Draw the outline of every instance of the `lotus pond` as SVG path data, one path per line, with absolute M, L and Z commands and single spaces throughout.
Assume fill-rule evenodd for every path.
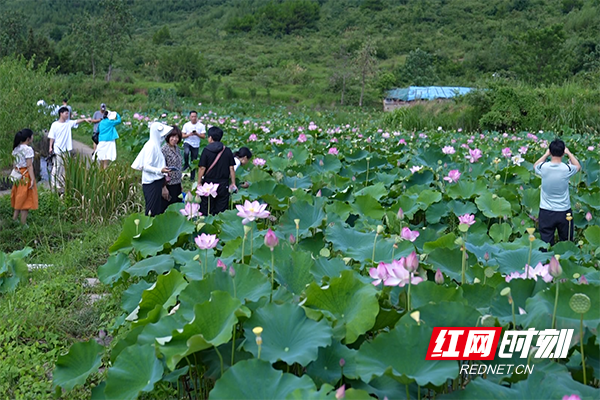
M 193 204 L 174 205 L 157 218 L 134 214 L 125 220 L 121 234 L 112 245 L 108 262 L 97 270 L 100 281 L 122 289 L 122 315 L 106 335 L 76 344 L 55 363 L 54 386 L 67 390 L 93 381 L 92 398 L 190 398 L 233 399 L 380 398 L 549 399 L 572 395 L 592 399 L 600 398 L 600 311 L 600 177 L 599 137 L 576 135 L 564 139 L 584 169 L 571 179 L 573 241 L 549 246 L 536 233 L 541 180 L 532 173 L 532 165 L 555 135 L 551 132 L 491 132 L 472 134 L 441 129 L 424 132 L 389 131 L 370 121 L 341 125 L 282 112 L 267 119 L 219 115 L 206 111 L 201 119 L 225 129 L 224 143 L 233 149 L 247 145 L 254 154 L 253 162 L 237 170 L 238 178 L 251 184 L 232 196 L 232 209 L 216 216 L 196 216 Z M 533 372 L 480 375 L 460 374 L 461 361 L 424 360 L 434 327 L 477 327 L 500 327 L 504 330 L 574 329 L 566 358 L 556 360 L 529 358 L 481 362 L 535 365 Z M 146 115 L 125 113 L 122 141 L 135 152 L 147 137 Z M 587 295 L 587 311 L 569 304 L 574 294 Z M 182 117 L 174 115 L 168 121 L 179 122 Z M 198 201 L 193 192 L 186 200 Z

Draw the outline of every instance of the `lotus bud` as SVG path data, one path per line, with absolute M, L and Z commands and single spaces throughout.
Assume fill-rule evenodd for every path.
M 293 154 L 292 151 L 289 151 L 287 155 L 288 160 L 289 159 L 292 159 L 293 158 Z
M 290 234 L 289 239 L 291 245 L 292 243 L 292 245 L 296 243 L 296 239 L 294 235 L 292 234 Z
M 247 225 L 244 225 L 243 230 L 244 228 L 244 236 L 245 236 L 251 231 L 251 227 Z
M 319 160 L 319 166 L 324 166 L 324 164 L 323 160 Z
M 402 209 L 403 208 L 399 208 L 398 212 L 397 213 L 397 218 L 401 220 L 404 218 L 404 213 Z
M 338 400 L 345 398 L 345 384 L 344 384 L 336 391 L 335 398 Z
M 535 231 L 535 228 L 527 228 L 526 231 L 531 235 L 533 235 Z
M 227 266 L 219 259 L 217 262 L 217 267 L 222 269 L 225 272 L 227 272 Z
M 484 256 L 484 260 L 487 262 L 488 260 L 489 262 L 490 256 L 488 252 L 485 252 Z
M 580 284 L 588 285 L 589 284 L 587 279 L 582 275 L 579 281 Z
M 279 241 L 277 237 L 273 231 L 269 228 L 267 233 L 265 236 L 264 241 L 265 245 L 271 249 L 271 251 L 274 251 L 274 248 L 278 245 Z
M 232 278 L 235 278 L 236 272 L 232 265 L 229 269 L 229 273 Z
M 444 283 L 444 278 L 442 273 L 439 268 L 436 272 L 435 275 L 435 282 L 436 284 L 441 285 Z
M 316 194 L 316 197 L 321 197 L 322 195 L 321 190 L 320 188 Z
M 294 219 L 295 225 L 296 225 L 296 229 L 299 229 L 300 219 Z
M 549 274 L 553 276 L 555 278 L 559 277 L 562 273 L 562 269 L 558 260 L 553 256 L 550 260 L 548 270 Z
M 377 225 L 376 232 L 377 230 L 377 234 L 380 234 L 384 232 L 385 228 L 381 225 Z
M 419 265 L 419 259 L 415 251 L 412 251 L 406 258 L 406 270 L 412 273 L 416 271 Z
M 345 360 L 346 359 L 342 358 L 339 361 L 340 368 L 341 367 L 343 368 L 345 364 Z
M 587 212 L 585 216 L 585 219 L 589 222 L 591 221 L 593 217 L 592 216 L 591 212 Z

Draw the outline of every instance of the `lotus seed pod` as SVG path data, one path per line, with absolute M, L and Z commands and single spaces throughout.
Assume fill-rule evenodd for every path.
M 410 317 L 417 322 L 418 325 L 420 322 L 420 311 L 414 311 L 414 312 L 410 314 Z
M 252 329 L 252 332 L 256 335 L 258 336 L 262 334 L 263 330 L 263 328 L 261 327 L 256 327 Z
M 571 298 L 569 302 L 570 307 L 575 313 L 580 314 L 584 314 L 589 311 L 591 306 L 591 302 L 590 298 L 586 295 L 581 293 L 575 293 Z
M 579 279 L 581 275 L 578 273 L 574 273 L 573 276 L 574 279 Z
M 495 180 L 497 181 L 501 179 L 501 177 L 498 173 L 496 176 L 495 174 Z
M 509 287 L 507 287 L 503 289 L 502 290 L 500 293 L 501 296 L 506 296 L 510 294 L 511 292 L 511 288 Z
M 529 234 L 532 235 L 533 235 L 534 231 L 535 233 L 535 228 L 528 228 L 526 229 Z
M 246 235 L 251 231 L 251 227 L 247 225 L 245 225 L 243 226 L 244 234 Z
M 462 246 L 464 243 L 464 241 L 462 237 L 458 237 L 454 242 L 456 244 L 460 246 Z
M 479 278 L 475 277 L 473 282 L 476 284 L 481 282 Z
M 487 267 L 484 271 L 484 273 L 487 278 L 492 278 L 495 273 L 494 269 L 490 267 Z
M 300 229 L 299 228 L 300 219 L 294 219 L 295 225 L 296 225 L 296 229 Z

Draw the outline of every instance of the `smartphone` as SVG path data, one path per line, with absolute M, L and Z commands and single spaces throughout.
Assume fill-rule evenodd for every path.
M 181 169 L 182 168 L 176 167 L 168 167 L 170 171 L 180 171 Z

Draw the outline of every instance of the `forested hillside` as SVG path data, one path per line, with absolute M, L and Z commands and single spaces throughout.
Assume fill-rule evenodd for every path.
M 104 80 L 145 83 L 150 82 L 172 83 L 179 95 L 201 94 L 218 98 L 274 96 L 293 102 L 312 98 L 316 103 L 341 102 L 343 91 L 345 104 L 358 104 L 364 86 L 364 103 L 375 104 L 385 89 L 399 85 L 477 85 L 480 80 L 496 76 L 535 85 L 558 84 L 574 79 L 585 84 L 598 82 L 600 64 L 600 0 L 289 0 L 207 0 L 185 1 L 153 0 L 103 0 L 99 2 L 76 0 L 0 0 L 0 55 L 21 54 L 28 58 L 35 55 L 37 64 L 45 59 L 61 74 L 86 74 Z

